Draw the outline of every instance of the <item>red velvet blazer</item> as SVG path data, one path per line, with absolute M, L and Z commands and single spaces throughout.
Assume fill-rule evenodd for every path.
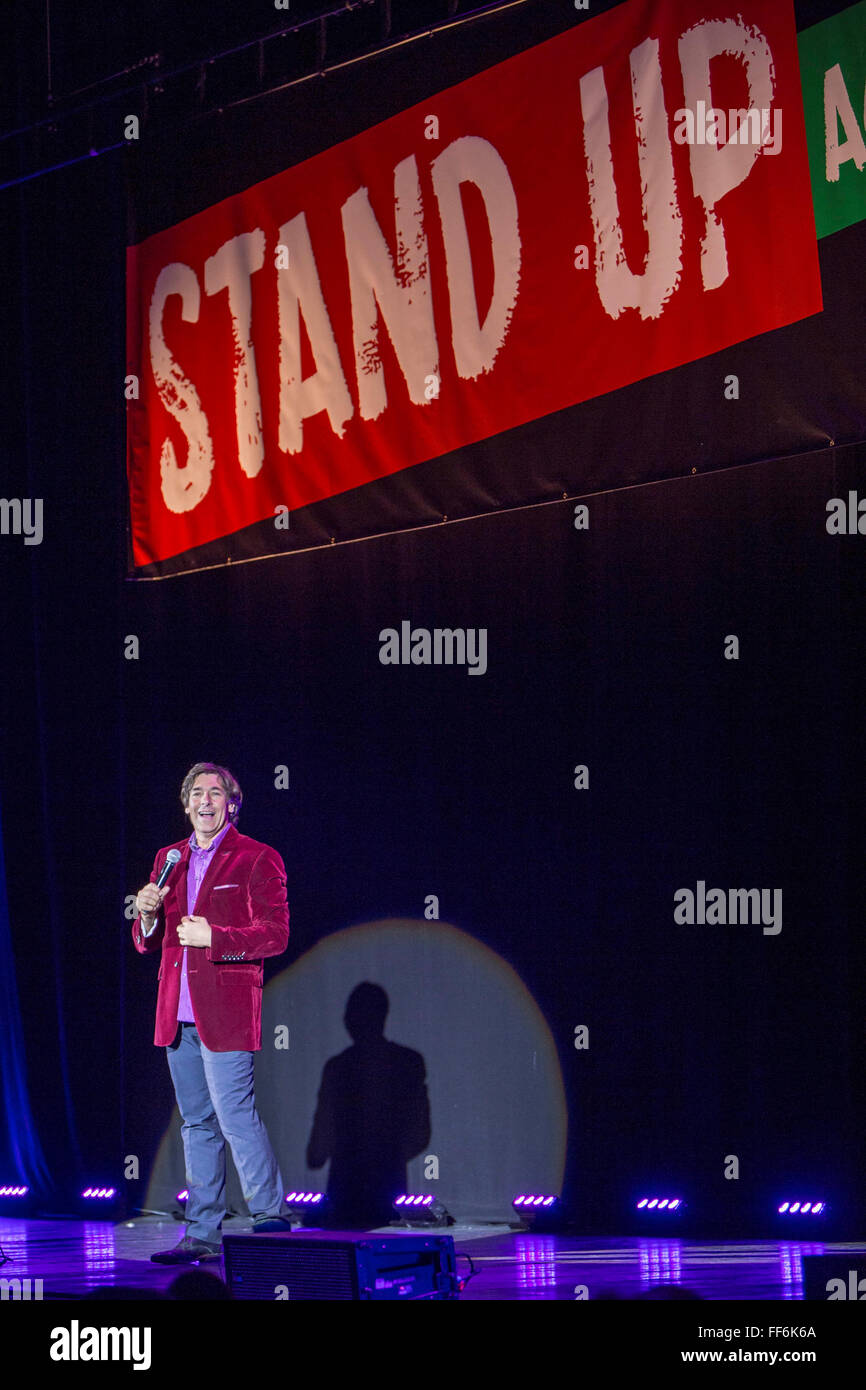
M 285 865 L 274 849 L 243 835 L 230 825 L 215 852 L 202 882 L 194 913 L 206 917 L 212 928 L 211 947 L 188 947 L 188 983 L 197 1029 L 204 1045 L 212 1051 L 261 1050 L 262 957 L 282 954 L 288 945 L 289 927 Z M 191 851 L 188 838 L 158 850 L 150 878 L 155 883 L 170 848 L 180 849 L 181 857 L 168 880 L 169 888 L 152 934 L 145 938 L 139 916 L 132 926 L 133 942 L 140 953 L 161 952 L 154 1043 L 159 1046 L 171 1045 L 176 1035 L 183 951 L 177 935 L 181 918 L 187 914 L 187 880 Z

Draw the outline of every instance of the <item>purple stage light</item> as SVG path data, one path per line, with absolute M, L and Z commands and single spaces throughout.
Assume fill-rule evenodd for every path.
M 560 1222 L 562 1218 L 560 1210 L 560 1197 L 554 1194 L 536 1193 L 528 1192 L 524 1190 L 516 1195 L 512 1200 L 512 1206 L 521 1219 L 535 1231 L 553 1229 L 552 1221 Z
M 825 1212 L 828 1204 L 823 1200 L 790 1201 L 786 1200 L 777 1206 L 777 1213 L 791 1215 L 819 1215 Z
M 678 1197 L 673 1198 L 669 1197 L 662 1198 L 656 1196 L 640 1198 L 635 1204 L 636 1210 L 648 1210 L 669 1212 L 678 1210 L 685 1205 L 684 1200 Z
M 28 1186 L 16 1185 L 4 1185 L 0 1187 L 0 1198 L 7 1197 L 19 1198 L 27 1195 L 29 1191 Z
M 402 1193 L 392 1199 L 392 1209 L 402 1217 L 404 1224 L 415 1225 L 422 1222 L 426 1225 L 454 1225 L 454 1220 L 434 1194 L 420 1194 Z

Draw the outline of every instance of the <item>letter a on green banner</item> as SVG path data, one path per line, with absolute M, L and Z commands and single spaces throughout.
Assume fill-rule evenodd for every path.
M 798 38 L 806 127 L 817 236 L 822 237 L 866 218 L 866 111 L 863 104 L 866 93 L 866 0 L 860 2 L 801 32 Z

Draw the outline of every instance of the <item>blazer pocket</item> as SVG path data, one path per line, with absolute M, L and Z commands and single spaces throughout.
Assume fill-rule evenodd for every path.
M 253 962 L 236 962 L 226 963 L 216 962 L 219 982 L 227 985 L 247 983 L 262 989 L 262 976 L 260 968 Z

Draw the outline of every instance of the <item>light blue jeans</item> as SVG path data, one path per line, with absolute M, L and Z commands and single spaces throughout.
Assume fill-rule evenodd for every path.
M 212 1243 L 221 1243 L 220 1229 L 225 1215 L 226 1140 L 230 1146 L 248 1209 L 253 1217 L 278 1215 L 284 1212 L 284 1189 L 281 1174 L 266 1129 L 256 1109 L 254 1094 L 254 1053 L 241 1051 L 213 1052 L 203 1044 L 193 1023 L 183 1023 L 166 1053 L 181 1116 L 188 1196 L 186 1207 L 187 1236 Z

